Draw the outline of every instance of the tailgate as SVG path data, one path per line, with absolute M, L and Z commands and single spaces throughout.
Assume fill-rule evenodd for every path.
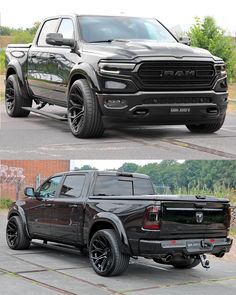
M 161 202 L 161 212 L 160 237 L 165 239 L 180 238 L 187 238 L 191 236 L 191 238 L 196 238 L 219 237 L 226 236 L 227 234 L 229 223 L 229 204 L 227 203 L 217 201 L 207 202 L 202 201 L 190 202 L 186 202 L 170 201 L 168 202 Z

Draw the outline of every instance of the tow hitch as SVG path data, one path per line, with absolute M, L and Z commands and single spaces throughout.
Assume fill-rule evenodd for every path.
M 204 254 L 203 254 L 199 255 L 199 256 L 201 263 L 202 267 L 206 269 L 206 270 L 210 268 L 210 263 L 208 259 L 206 259 L 206 255 Z

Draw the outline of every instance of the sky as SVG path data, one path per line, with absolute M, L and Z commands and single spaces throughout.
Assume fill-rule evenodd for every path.
M 123 165 L 124 163 L 129 162 L 135 163 L 142 166 L 146 164 L 151 163 L 160 162 L 161 160 L 118 160 L 71 160 L 71 165 L 70 169 L 73 170 L 75 166 L 76 167 L 80 168 L 85 165 L 89 165 L 98 169 L 99 170 L 108 170 L 117 169 Z
M 89 165 L 98 169 L 99 170 L 109 170 L 116 169 L 120 168 L 123 164 L 128 162 L 130 163 L 134 163 L 138 165 L 143 166 L 150 163 L 159 163 L 162 161 L 157 159 L 158 160 L 71 160 L 70 163 L 70 170 L 72 170 L 76 167 L 80 168 L 85 165 Z M 176 160 L 181 163 L 185 161 L 183 160 Z
M 2 0 L 0 5 L 1 25 L 18 28 L 19 27 L 27 28 L 32 26 L 34 22 L 41 21 L 45 18 L 52 15 L 72 13 L 85 14 L 106 14 L 121 15 L 119 14 L 154 17 L 164 23 L 168 28 L 172 28 L 179 24 L 185 31 L 194 21 L 194 17 L 198 16 L 202 18 L 207 15 L 213 16 L 216 20 L 218 25 L 235 36 L 236 34 L 236 17 L 235 19 L 236 4 L 236 0 L 226 0 L 222 1 L 210 0 L 199 0 L 195 1 L 191 0 L 147 0 L 143 1 L 137 0 L 71 0 L 64 1 L 52 0 L 11 0 L 10 3 L 6 0 Z

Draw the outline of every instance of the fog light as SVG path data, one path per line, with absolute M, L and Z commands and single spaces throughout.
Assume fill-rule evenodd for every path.
M 125 99 L 115 98 L 113 99 L 107 99 L 105 102 L 105 106 L 109 108 L 124 108 L 128 105 L 127 104 Z
M 220 86 L 222 88 L 227 88 L 228 84 L 227 86 L 227 80 L 225 79 L 221 81 Z
M 120 82 L 110 81 L 106 81 L 105 84 L 105 88 L 112 89 L 124 89 L 126 88 L 126 84 Z

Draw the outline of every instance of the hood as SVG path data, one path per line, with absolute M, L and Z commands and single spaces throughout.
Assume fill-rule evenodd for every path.
M 206 58 L 215 59 L 215 57 L 208 51 L 204 49 L 190 47 L 186 45 L 179 43 L 161 43 L 150 41 L 139 41 L 134 40 L 130 41 L 114 41 L 110 43 L 87 43 L 83 45 L 83 53 L 90 53 L 98 55 L 102 58 L 111 59 L 134 59 L 138 57 L 173 57 L 178 58 L 189 57 Z

